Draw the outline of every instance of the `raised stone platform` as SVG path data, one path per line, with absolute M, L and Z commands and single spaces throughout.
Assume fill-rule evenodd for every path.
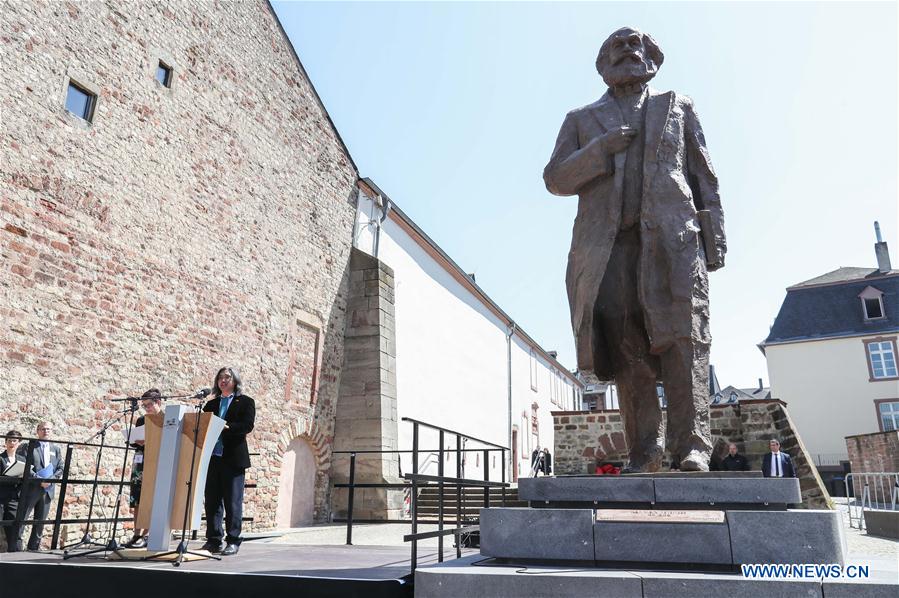
M 594 511 L 586 509 L 487 508 L 480 510 L 480 549 L 482 555 L 502 558 L 548 560 L 594 561 Z
M 802 510 L 776 511 L 753 511 L 743 510 L 705 513 L 697 510 L 680 512 L 656 509 L 623 513 L 610 519 L 597 519 L 593 509 L 569 509 L 492 508 L 481 510 L 480 531 L 482 555 L 496 558 L 607 563 L 641 563 L 648 568 L 663 563 L 710 565 L 733 565 L 759 563 L 797 563 L 843 564 L 845 560 L 845 541 L 838 512 L 834 511 Z
M 702 596 L 711 597 L 726 596 L 730 598 L 790 598 L 797 597 L 894 598 L 899 592 L 899 575 L 895 559 L 872 560 L 868 559 L 854 563 L 870 566 L 870 578 L 856 580 L 815 578 L 807 579 L 755 579 L 743 577 L 740 573 L 706 573 L 683 571 L 653 571 L 572 566 L 568 565 L 504 564 L 484 557 L 470 556 L 416 569 L 415 578 L 415 598 L 485 597 L 498 598 L 510 597 L 557 598 L 568 596 L 613 596 L 617 598 L 673 598 Z
M 830 579 L 818 571 L 833 571 L 833 566 L 847 565 L 846 543 L 838 511 L 786 508 L 800 499 L 796 479 L 766 479 L 754 474 L 727 475 L 707 473 L 520 479 L 519 496 L 530 501 L 530 508 L 491 508 L 480 510 L 481 559 L 472 558 L 416 569 L 416 596 L 441 597 L 560 596 L 672 597 L 689 596 L 776 597 L 895 596 L 899 587 L 895 561 L 872 572 L 871 580 L 850 574 Z M 741 565 L 798 565 L 810 578 L 771 571 L 765 579 L 742 576 Z M 867 558 L 859 565 L 873 565 Z
M 566 508 L 575 507 L 609 508 L 618 504 L 670 505 L 677 509 L 687 505 L 715 506 L 719 508 L 753 506 L 758 509 L 781 508 L 802 503 L 799 480 L 795 478 L 765 478 L 750 472 L 742 472 L 735 476 L 720 472 L 710 472 L 704 475 L 686 474 L 660 474 L 617 476 L 523 478 L 519 480 L 519 498 L 531 502 L 532 507 L 553 506 Z

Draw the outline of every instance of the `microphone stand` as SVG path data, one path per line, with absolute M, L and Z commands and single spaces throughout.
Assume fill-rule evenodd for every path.
M 91 536 L 90 532 L 92 520 L 92 514 L 95 502 L 100 467 L 104 446 L 105 448 L 105 439 L 107 430 L 123 416 L 131 411 L 130 408 L 118 412 L 114 416 L 104 423 L 100 430 L 86 441 L 88 443 L 99 437 L 100 439 L 100 446 L 97 455 L 94 476 L 92 486 L 92 491 L 84 534 L 81 540 L 69 545 L 63 546 L 63 559 L 66 560 L 73 557 L 101 552 L 105 550 L 106 544 L 94 541 Z M 78 554 L 69 554 L 69 550 L 76 548 L 83 545 L 105 547 L 100 549 Z
M 184 559 L 185 555 L 191 555 L 202 558 L 220 560 L 220 556 L 188 550 L 189 542 L 188 534 L 189 520 L 192 510 L 192 506 L 194 490 L 193 477 L 196 461 L 198 440 L 203 401 L 208 394 L 202 394 L 202 396 L 194 395 L 189 398 L 197 401 L 195 405 L 195 421 L 193 433 L 193 447 L 191 459 L 190 473 L 187 482 L 188 489 L 186 497 L 183 522 L 181 532 L 181 536 L 178 546 L 173 550 L 149 556 L 142 560 L 155 560 L 173 555 L 177 555 L 172 564 L 176 567 L 180 566 Z
M 113 525 L 109 541 L 104 550 L 113 552 L 120 558 L 124 558 L 120 551 L 120 547 L 117 542 L 116 535 L 120 513 L 120 503 L 123 492 L 125 472 L 127 467 L 129 453 L 131 449 L 130 443 L 126 442 L 119 482 L 119 489 L 116 496 L 114 504 L 114 512 Z M 127 410 L 131 413 L 127 428 L 129 440 L 134 422 L 134 415 L 138 408 L 138 402 L 140 399 L 136 397 L 128 397 L 127 399 L 130 403 Z

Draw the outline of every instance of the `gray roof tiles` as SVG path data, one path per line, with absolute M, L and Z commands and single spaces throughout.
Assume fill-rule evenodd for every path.
M 788 290 L 796 288 L 860 280 L 881 278 L 886 275 L 875 268 L 845 267 L 841 267 L 836 270 L 827 273 L 817 277 L 798 283 L 788 288 Z M 899 274 L 899 270 L 891 270 L 888 275 L 892 275 Z
M 790 287 L 764 345 L 794 341 L 833 337 L 865 335 L 899 331 L 899 271 L 893 270 L 886 275 L 870 268 L 841 268 L 834 271 Z M 885 318 L 874 320 L 865 320 L 861 301 L 858 296 L 868 285 L 882 291 Z

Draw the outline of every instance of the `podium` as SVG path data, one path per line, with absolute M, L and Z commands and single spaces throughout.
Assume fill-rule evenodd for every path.
M 209 412 L 199 413 L 183 405 L 168 405 L 163 413 L 145 416 L 144 465 L 140 509 L 135 524 L 137 528 L 149 529 L 148 551 L 166 551 L 170 549 L 172 530 L 182 528 L 187 510 L 188 531 L 198 529 L 201 520 L 207 471 L 215 445 L 225 425 L 224 420 Z M 199 429 L 195 444 L 194 434 L 198 416 Z M 188 488 L 193 488 L 191 499 L 188 505 Z M 193 475 L 191 478 L 191 465 L 193 459 Z

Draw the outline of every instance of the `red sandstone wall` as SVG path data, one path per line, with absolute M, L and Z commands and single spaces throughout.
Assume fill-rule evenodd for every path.
M 784 451 L 790 454 L 796 467 L 805 506 L 809 508 L 830 508 L 829 498 L 822 481 L 800 438 L 798 431 L 789 416 L 784 403 L 778 400 L 754 400 L 733 404 L 712 406 L 710 412 L 710 429 L 714 446 L 713 454 L 720 458 L 726 454 L 728 442 L 735 442 L 740 452 L 748 458 L 752 469 L 760 469 L 762 456 L 769 451 L 768 441 L 772 438 L 778 438 Z M 627 462 L 627 451 L 620 414 L 615 409 L 601 412 L 554 412 L 554 469 L 558 475 L 592 473 L 599 462 Z M 671 461 L 667 454 L 662 465 L 667 468 Z M 667 414 L 663 409 L 663 426 Z
M 50 418 L 59 437 L 85 440 L 114 411 L 109 399 L 157 386 L 165 392 L 188 391 L 209 385 L 217 366 L 238 365 L 259 410 L 250 450 L 259 452 L 249 476 L 259 487 L 249 491 L 247 512 L 261 529 L 274 525 L 281 454 L 293 436 L 309 436 L 317 455 L 316 518 L 327 518 L 327 478 L 344 328 L 346 274 L 353 222 L 355 169 L 265 2 L 108 2 L 6 2 L 0 22 L 0 123 L 2 150 L 0 167 L 0 363 L 3 390 L 0 429 L 17 428 L 31 434 L 39 418 Z M 100 90 L 95 119 L 89 127 L 62 109 L 69 76 Z M 165 90 L 152 77 L 160 57 L 175 68 L 174 88 Z M 86 491 L 73 487 L 69 515 L 85 514 Z M 81 477 L 92 471 L 92 452 L 77 451 L 75 470 Z M 103 465 L 104 476 L 114 475 L 121 466 L 118 454 Z M 113 498 L 109 487 L 100 495 L 108 506 Z
M 845 437 L 852 473 L 859 473 L 899 472 L 899 431 L 891 431 Z

